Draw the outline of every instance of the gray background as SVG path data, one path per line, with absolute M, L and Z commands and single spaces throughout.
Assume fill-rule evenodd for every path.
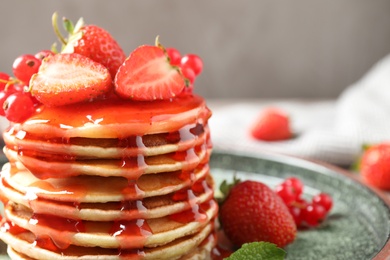
M 35 53 L 42 49 L 48 49 L 56 39 L 51 26 L 51 16 L 54 11 L 75 21 L 82 16 L 89 23 L 98 25 L 108 30 L 119 42 L 127 54 L 140 44 L 153 44 L 156 36 L 160 34 L 160 40 L 166 47 L 174 46 L 183 53 L 195 52 L 204 59 L 205 69 L 196 82 L 196 92 L 210 98 L 335 98 L 348 86 L 356 81 L 377 61 L 390 52 L 390 0 L 335 0 L 331 1 L 317 0 L 242 0 L 238 1 L 216 0 L 199 0 L 195 1 L 179 0 L 166 1 L 104 0 L 33 0 L 0 0 L 0 70 L 10 73 L 13 60 L 19 55 L 25 53 Z

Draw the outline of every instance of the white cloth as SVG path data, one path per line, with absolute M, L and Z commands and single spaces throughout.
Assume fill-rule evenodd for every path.
M 261 102 L 240 102 L 222 106 L 211 107 L 213 111 L 213 116 L 210 121 L 210 125 L 213 143 L 216 150 L 228 151 L 233 150 L 254 153 L 269 151 L 293 155 L 326 162 L 342 166 L 346 166 L 356 161 L 361 153 L 363 144 L 372 144 L 386 141 L 390 141 L 390 55 L 380 61 L 359 81 L 346 89 L 337 100 L 313 102 L 302 102 L 293 100 L 267 103 Z M 293 131 L 297 134 L 295 138 L 286 141 L 268 142 L 254 140 L 249 134 L 249 130 L 262 109 L 271 106 L 280 107 L 289 114 Z

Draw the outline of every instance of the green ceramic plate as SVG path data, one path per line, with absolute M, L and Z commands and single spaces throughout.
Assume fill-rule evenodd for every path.
M 349 174 L 337 168 L 296 158 L 271 154 L 264 154 L 255 156 L 221 153 L 214 151 L 211 160 L 212 173 L 218 185 L 224 179 L 232 179 L 235 174 L 242 179 L 249 179 L 262 181 L 273 187 L 289 176 L 298 176 L 305 184 L 304 195 L 308 198 L 321 191 L 331 194 L 334 200 L 334 206 L 327 221 L 317 228 L 312 230 L 300 231 L 295 242 L 286 248 L 288 260 L 295 260 L 315 259 L 328 260 L 388 259 L 390 252 L 389 238 L 390 230 L 390 210 L 387 198 L 363 185 Z M 0 259 L 7 259 L 4 243 L 0 243 Z
M 273 187 L 289 176 L 299 177 L 305 184 L 304 196 L 310 197 L 320 191 L 330 193 L 334 200 L 334 206 L 326 222 L 316 229 L 303 231 L 299 231 L 296 241 L 287 247 L 287 259 L 291 260 L 318 259 L 328 259 L 332 260 L 339 259 L 388 259 L 390 250 L 388 245 L 390 229 L 390 212 L 388 200 L 385 196 L 372 190 L 365 186 L 350 174 L 337 168 L 296 158 L 271 154 L 258 155 L 255 157 L 247 155 L 231 154 L 214 152 L 211 161 L 212 172 L 218 185 L 224 179 L 232 179 L 234 174 L 243 179 L 259 180 Z

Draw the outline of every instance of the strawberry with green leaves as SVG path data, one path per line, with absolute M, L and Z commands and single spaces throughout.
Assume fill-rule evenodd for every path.
M 79 54 L 74 53 L 70 54 L 58 54 L 49 56 L 43 60 L 42 64 L 39 69 L 38 73 L 33 75 L 30 82 L 30 90 L 33 96 L 42 103 L 48 106 L 59 106 L 93 100 L 103 96 L 110 92 L 113 88 L 111 76 L 107 68 L 101 64 L 96 62 L 89 58 Z
M 362 178 L 366 183 L 374 187 L 385 190 L 390 190 L 390 143 L 382 143 L 368 147 L 364 152 L 360 161 L 359 167 Z
M 251 135 L 256 139 L 264 141 L 277 141 L 289 139 L 292 137 L 292 133 L 290 125 L 289 118 L 285 112 L 280 109 L 274 108 L 266 108 L 260 115 L 251 129 Z
M 119 69 L 114 81 L 116 93 L 122 98 L 140 101 L 149 101 L 167 99 L 173 98 L 182 92 L 183 90 L 189 83 L 183 75 L 178 67 L 171 64 L 167 53 L 164 48 L 159 43 L 157 38 L 156 42 L 156 46 L 146 45 L 141 46 L 135 49 L 130 55 Z
M 62 53 L 76 53 L 87 57 L 107 67 L 113 80 L 118 69 L 122 64 L 126 58 L 126 55 L 120 46 L 110 33 L 103 29 L 95 25 L 85 25 L 83 19 L 81 19 L 74 25 L 69 19 L 64 19 L 64 26 L 69 34 L 68 40 L 64 38 L 59 31 L 57 23 L 57 15 L 55 12 L 52 19 L 54 29 L 57 35 L 64 46 Z
M 236 184 L 228 191 L 226 198 L 222 203 L 220 207 L 220 221 L 226 236 L 230 239 L 232 243 L 239 247 L 245 243 L 260 241 L 270 242 L 282 248 L 295 240 L 297 229 L 292 216 L 287 207 L 278 195 L 266 185 L 260 182 L 247 180 Z

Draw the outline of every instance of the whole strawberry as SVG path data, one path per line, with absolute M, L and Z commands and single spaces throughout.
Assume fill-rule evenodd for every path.
M 260 115 L 255 122 L 255 123 L 251 129 L 251 135 L 256 139 L 266 141 L 275 141 L 288 139 L 292 137 L 292 132 L 290 128 L 290 124 L 289 119 L 286 113 L 279 109 L 273 108 L 266 108 Z
M 87 57 L 107 67 L 113 80 L 119 67 L 124 61 L 126 57 L 125 53 L 115 39 L 105 30 L 95 25 L 84 25 L 83 19 L 80 19 L 74 26 L 68 19 L 64 19 L 64 26 L 69 34 L 68 40 L 64 39 L 60 34 L 56 22 L 56 12 L 53 17 L 53 25 L 54 29 L 61 41 L 65 46 L 61 53 L 77 53 Z
M 360 172 L 363 180 L 368 184 L 378 188 L 386 190 L 390 190 L 390 143 L 383 143 L 374 145 L 365 150 L 362 156 L 360 163 Z
M 264 241 L 276 244 L 279 247 L 284 247 L 295 239 L 297 230 L 293 219 L 286 206 L 280 198 L 266 185 L 260 182 L 252 181 L 244 181 L 233 186 L 227 196 L 220 208 L 220 221 L 226 235 L 236 246 L 240 246 L 245 243 L 260 241 Z

